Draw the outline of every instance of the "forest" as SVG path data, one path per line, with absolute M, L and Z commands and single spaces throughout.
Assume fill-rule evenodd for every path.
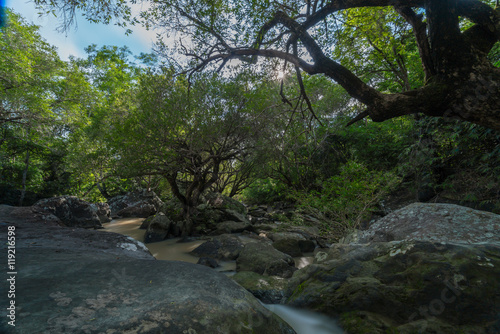
M 0 12 L 0 234 L 4 250 L 0 329 L 0 333 L 110 333 L 331 334 L 500 333 L 500 0 L 33 0 L 39 15 L 58 21 L 62 35 L 83 20 L 117 27 L 132 37 L 136 26 L 156 32 L 157 39 L 151 52 L 135 54 L 130 45 L 100 45 L 97 41 L 85 47 L 85 53 L 65 59 L 43 36 L 42 28 L 11 8 Z
M 435 200 L 461 203 L 499 213 L 500 191 L 499 74 L 498 9 L 494 1 L 462 1 L 453 16 L 413 0 L 413 8 L 400 3 L 384 7 L 384 1 L 312 2 L 285 2 L 159 1 L 133 19 L 123 2 L 96 2 L 36 1 L 41 10 L 56 12 L 67 29 L 79 10 L 87 19 L 124 25 L 137 24 L 163 27 L 165 33 L 183 35 L 171 46 L 160 40 L 151 54 L 132 55 L 126 46 L 88 45 L 85 57 L 61 61 L 56 50 L 39 35 L 39 29 L 17 13 L 6 10 L 6 25 L 2 28 L 0 74 L 0 191 L 2 204 L 28 206 L 42 198 L 60 195 L 74 195 L 92 202 L 106 201 L 114 196 L 139 189 L 153 190 L 163 199 L 174 198 L 182 202 L 185 217 L 195 214 L 202 194 L 208 191 L 218 192 L 248 204 L 266 204 L 285 201 L 323 221 L 325 230 L 335 227 L 352 228 L 378 210 L 390 195 L 421 201 Z M 485 33 L 491 22 L 496 14 L 496 30 Z M 256 9 L 251 15 L 247 10 L 250 5 Z

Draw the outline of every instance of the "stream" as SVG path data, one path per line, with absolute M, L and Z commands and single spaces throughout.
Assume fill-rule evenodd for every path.
M 280 317 L 286 322 L 299 334 L 339 334 L 344 333 L 335 320 L 326 316 L 313 312 L 284 305 L 276 304 L 262 304 L 268 309 Z M 179 243 L 180 238 L 175 238 L 159 242 L 146 244 L 146 246 L 154 257 L 158 260 L 174 260 L 183 261 L 196 264 L 199 258 L 189 253 L 207 240 L 198 240 Z M 143 243 L 145 230 L 138 229 L 145 218 L 124 218 L 122 219 L 116 219 L 108 223 L 103 224 L 104 231 L 113 232 L 129 236 Z M 220 261 L 220 267 L 214 269 L 227 275 L 231 275 L 235 273 L 236 267 L 235 261 Z M 313 255 L 309 253 L 309 256 L 300 257 L 294 259 L 297 267 L 301 268 L 313 262 Z M 239 236 L 243 243 L 252 242 L 251 238 Z

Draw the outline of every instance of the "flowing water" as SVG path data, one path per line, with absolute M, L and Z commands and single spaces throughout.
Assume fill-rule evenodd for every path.
M 196 264 L 198 262 L 199 258 L 189 253 L 207 240 L 199 240 L 184 242 L 179 242 L 181 238 L 174 238 L 158 242 L 145 244 L 153 256 L 158 260 L 174 260 L 187 262 Z M 113 220 L 112 222 L 103 224 L 105 231 L 113 232 L 129 236 L 141 242 L 143 242 L 146 230 L 140 229 L 139 228 L 145 218 L 125 218 Z M 230 273 L 228 274 L 234 273 L 236 269 L 236 265 L 234 261 L 220 261 L 219 267 L 214 270 Z
M 264 304 L 262 305 L 277 315 L 290 325 L 294 329 L 297 334 L 343 334 L 345 333 L 334 319 L 318 313 L 285 305 L 277 304 Z
M 326 316 L 310 311 L 299 309 L 284 305 L 276 305 L 262 304 L 268 309 L 280 317 L 286 322 L 295 330 L 297 334 L 340 334 L 345 332 L 337 325 L 335 320 Z M 207 240 L 198 240 L 186 242 L 179 242 L 180 238 L 176 238 L 159 242 L 146 244 L 146 246 L 154 257 L 159 260 L 177 260 L 192 263 L 197 263 L 199 258 L 189 253 Z M 105 231 L 113 232 L 129 236 L 139 241 L 143 242 L 146 231 L 139 228 L 144 218 L 124 218 L 113 220 L 112 222 L 103 224 Z M 298 269 L 304 267 L 312 263 L 314 259 L 313 254 L 307 254 L 307 256 L 295 258 L 295 263 Z M 221 260 L 220 267 L 215 270 L 231 274 L 235 272 L 236 266 L 234 261 L 225 262 Z M 239 236 L 243 243 L 251 242 L 255 240 L 247 237 Z

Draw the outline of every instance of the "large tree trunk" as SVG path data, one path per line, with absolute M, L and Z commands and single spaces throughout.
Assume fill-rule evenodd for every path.
M 500 69 L 484 64 L 487 66 L 478 66 L 472 71 L 463 73 L 455 72 L 456 76 L 441 76 L 425 87 L 418 90 L 400 94 L 382 95 L 368 107 L 366 113 L 375 121 L 383 121 L 395 117 L 420 112 L 429 116 L 435 116 L 455 118 L 478 124 L 493 129 L 500 131 L 500 77 Z

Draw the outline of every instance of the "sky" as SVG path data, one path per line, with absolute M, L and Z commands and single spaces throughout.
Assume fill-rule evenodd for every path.
M 105 45 L 128 46 L 134 55 L 138 55 L 142 52 L 147 53 L 151 52 L 156 36 L 156 31 L 148 31 L 141 27 L 130 27 L 134 32 L 128 36 L 125 35 L 125 29 L 117 26 L 91 23 L 87 21 L 82 17 L 77 18 L 77 27 L 70 28 L 70 31 L 61 33 L 56 30 L 60 23 L 59 18 L 54 17 L 53 15 L 40 17 L 37 13 L 34 3 L 28 0 L 0 0 L 5 6 L 10 8 L 21 15 L 29 22 L 40 26 L 40 35 L 50 44 L 57 47 L 59 55 L 63 60 L 68 60 L 70 55 L 80 58 L 85 58 L 86 54 L 84 48 L 92 44 L 97 44 L 99 47 Z M 140 5 L 136 5 L 139 6 L 134 10 L 140 10 Z

